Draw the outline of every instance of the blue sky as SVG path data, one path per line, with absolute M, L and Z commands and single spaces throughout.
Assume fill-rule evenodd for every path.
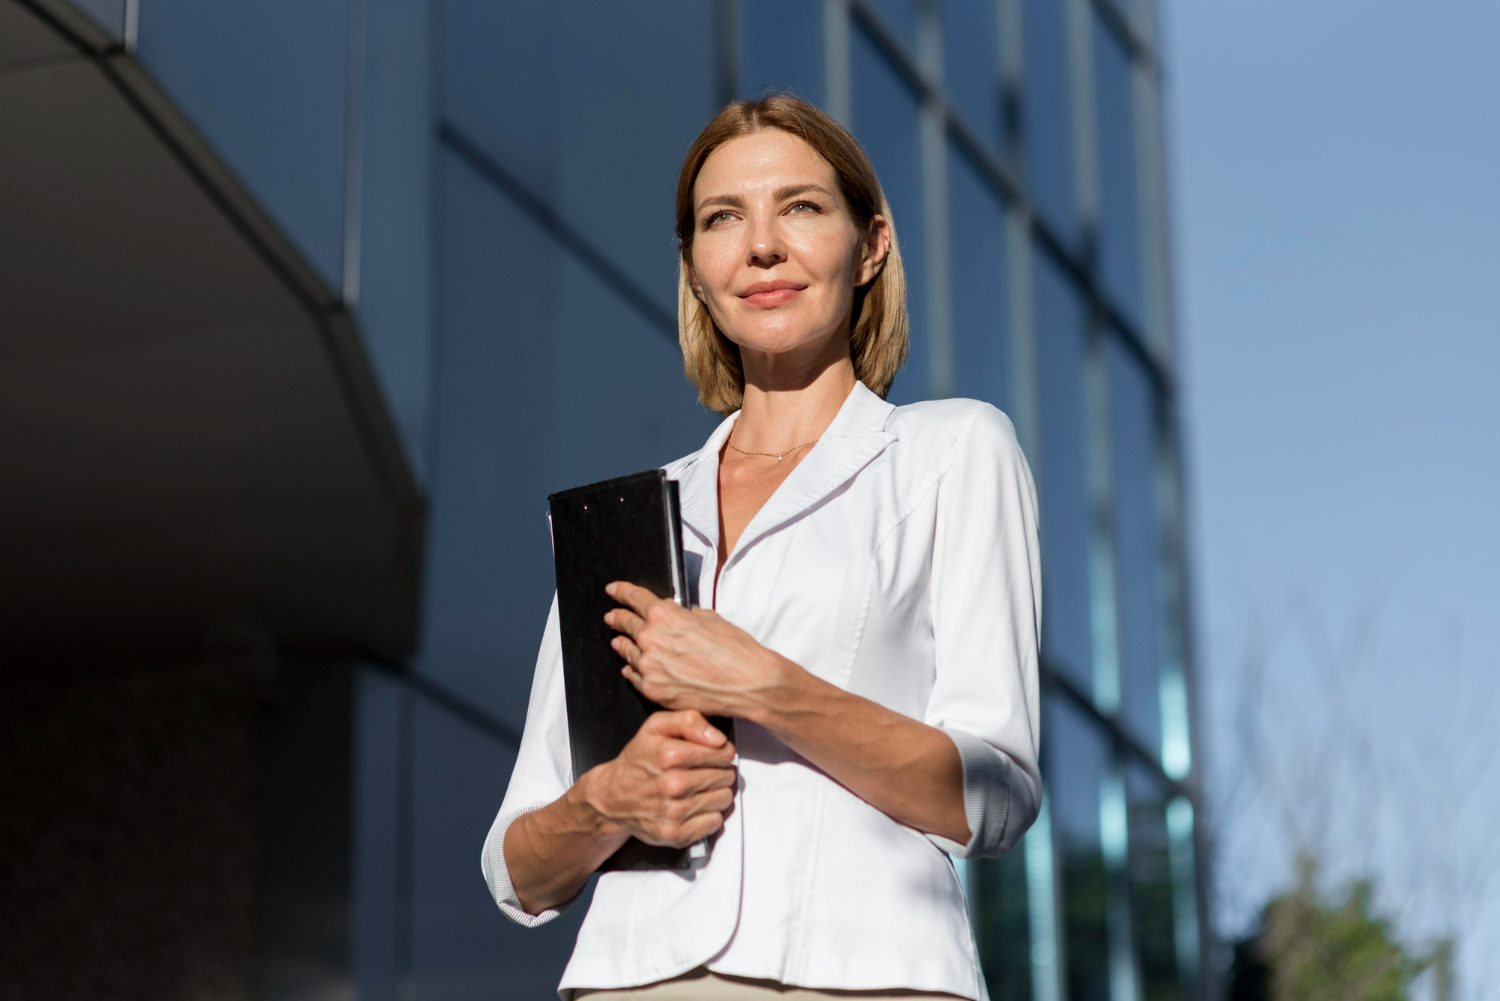
M 1500 460 L 1500 0 L 1261 0 L 1164 0 L 1180 336 L 1184 365 L 1199 638 L 1209 766 L 1219 818 L 1222 919 L 1231 928 L 1290 876 L 1290 846 L 1315 801 L 1323 809 L 1313 826 L 1335 880 L 1366 871 L 1381 880 L 1384 904 L 1414 940 L 1463 925 L 1463 997 L 1495 997 L 1500 945 L 1500 880 L 1474 876 L 1475 867 L 1500 868 L 1500 704 Z M 1248 752 L 1247 731 L 1263 736 L 1260 753 Z

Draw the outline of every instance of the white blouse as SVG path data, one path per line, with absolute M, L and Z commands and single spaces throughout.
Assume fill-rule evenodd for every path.
M 1035 818 L 1040 800 L 1038 676 L 1041 592 L 1034 485 L 1007 417 L 987 404 L 955 398 L 895 408 L 858 383 L 828 429 L 747 526 L 719 574 L 715 607 L 727 619 L 818 677 L 947 732 L 960 752 L 970 840 L 964 845 L 902 825 L 865 802 L 758 726 L 737 720 L 738 798 L 708 861 L 689 871 L 612 872 L 601 875 L 559 990 L 634 986 L 667 979 L 704 965 L 714 972 L 813 988 L 856 990 L 904 988 L 986 998 L 964 896 L 949 857 L 997 856 L 1013 847 Z M 481 866 L 497 904 L 509 918 L 529 928 L 549 921 L 568 905 L 530 916 L 520 908 L 502 853 L 506 829 L 517 816 L 555 801 L 573 784 L 555 600 L 541 643 L 522 743 L 506 796 L 484 846 Z M 721 423 L 701 450 L 665 468 L 679 482 L 685 551 L 701 595 L 712 596 L 718 532 L 718 457 L 738 414 Z

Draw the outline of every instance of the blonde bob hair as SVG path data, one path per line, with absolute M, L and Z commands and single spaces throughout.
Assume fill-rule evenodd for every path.
M 856 378 L 884 399 L 909 350 L 905 276 L 891 212 L 866 152 L 844 127 L 817 108 L 795 97 L 777 94 L 758 99 L 733 102 L 717 113 L 693 142 L 682 165 L 676 195 L 676 230 L 681 255 L 678 306 L 679 337 L 687 378 L 695 385 L 702 405 L 727 416 L 743 403 L 744 377 L 739 348 L 721 332 L 691 287 L 689 266 L 695 230 L 694 185 L 705 162 L 714 151 L 731 140 L 773 128 L 802 139 L 830 164 L 837 178 L 841 194 L 857 226 L 865 233 L 878 213 L 887 223 L 890 245 L 882 266 L 874 279 L 854 291 L 850 347 Z

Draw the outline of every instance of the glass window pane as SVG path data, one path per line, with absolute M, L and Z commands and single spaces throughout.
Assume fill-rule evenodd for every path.
M 650 326 L 498 191 L 451 155 L 443 160 L 442 322 L 436 355 L 435 439 L 424 600 L 422 671 L 518 727 L 524 720 L 536 650 L 554 583 L 545 515 L 548 492 L 662 464 L 700 447 L 717 420 L 699 407 L 683 375 L 679 351 L 667 332 Z M 517 427 L 532 427 L 537 433 L 516 435 Z
M 744 69 L 744 95 L 753 97 L 768 91 L 790 91 L 812 102 L 821 104 L 824 98 L 823 29 L 821 5 L 798 0 L 745 0 L 741 7 L 741 22 Z
M 1155 755 L 1161 747 L 1161 655 L 1162 606 L 1160 563 L 1162 556 L 1155 499 L 1155 414 L 1154 389 L 1144 368 L 1118 338 L 1111 338 L 1107 348 L 1118 611 L 1123 683 L 1122 711 L 1126 724 Z
M 1132 83 L 1129 53 L 1106 21 L 1096 14 L 1093 30 L 1101 205 L 1100 264 L 1104 288 L 1126 316 L 1139 326 L 1144 318 L 1144 287 L 1142 266 Z
M 1000 201 L 959 151 L 952 149 L 949 156 L 949 179 L 955 392 L 959 396 L 983 400 L 1005 410 L 1010 398 L 1010 351 L 1006 294 L 1005 221 Z
M 574 257 L 563 256 L 558 272 L 557 326 L 552 343 L 559 383 L 554 404 L 558 477 L 551 491 L 660 466 L 701 447 L 720 419 L 697 404 L 695 391 L 684 376 L 680 348 L 667 332 L 648 325 Z
M 552 998 L 590 902 L 591 887 L 572 909 L 544 927 L 524 930 L 503 917 L 477 876 L 476 849 L 499 809 L 515 759 L 515 750 L 421 698 L 414 700 L 411 743 L 410 880 L 409 922 L 411 996 L 419 998 Z
M 1109 753 L 1105 732 L 1064 698 L 1054 697 L 1048 701 L 1043 731 L 1048 758 L 1047 776 L 1061 879 L 1067 995 L 1069 1001 L 1109 1001 L 1109 957 L 1106 868 L 1101 838 L 1102 787 Z
M 694 0 L 652 0 L 615 4 L 568 0 L 531 4 L 502 4 L 487 0 L 447 0 L 443 18 L 443 111 L 450 123 L 494 158 L 500 167 L 582 233 L 667 310 L 675 314 L 678 260 L 672 236 L 675 189 L 685 147 L 717 107 L 714 5 Z
M 897 378 L 890 395 L 891 403 L 903 404 L 925 399 L 930 395 L 929 346 L 926 334 L 926 295 L 921 178 L 917 100 L 862 30 L 852 33 L 853 106 L 854 133 L 870 155 L 891 209 L 906 273 L 911 340 L 907 364 Z
M 140 7 L 138 57 L 314 265 L 330 288 L 341 288 L 343 276 L 349 5 L 344 3 L 203 3 L 198 0 L 155 0 Z
M 943 64 L 946 90 L 950 99 L 962 117 L 986 146 L 998 153 L 1002 150 L 1004 132 L 1002 91 L 999 56 L 1000 44 L 996 0 L 945 0 L 942 7 Z
M 873 0 L 872 5 L 885 24 L 894 31 L 899 41 L 903 43 L 910 49 L 914 49 L 917 43 L 919 16 L 918 9 L 920 0 Z
M 554 411 L 557 380 L 552 344 L 556 323 L 557 248 L 549 237 L 451 155 L 442 162 L 441 322 L 434 362 L 434 467 L 431 478 L 420 669 L 518 727 L 524 722 L 535 655 L 552 590 L 551 556 L 544 517 L 546 491 L 554 489 L 556 453 L 550 437 L 514 434 Z
M 991 1001 L 1031 1001 L 1032 990 L 1030 916 L 1025 851 L 1025 841 L 1000 859 L 973 860 L 969 864 L 969 900 L 981 961 Z
M 1085 400 L 1086 316 L 1076 290 L 1046 252 L 1038 248 L 1035 254 L 1035 310 L 1041 439 L 1039 471 L 1044 594 L 1043 649 L 1045 658 L 1085 693 L 1093 692 L 1092 644 L 1090 622 L 1089 550 L 1090 526 Z
M 1024 65 L 1025 69 L 1023 107 L 1026 150 L 1027 185 L 1036 211 L 1058 230 L 1064 240 L 1075 241 L 1078 226 L 1075 194 L 1073 124 L 1069 70 L 1066 9 L 1062 0 L 1023 0 Z
M 365 73 L 362 116 L 364 129 L 360 192 L 358 321 L 389 405 L 418 474 L 425 479 L 431 353 L 431 267 L 432 115 L 430 85 L 431 13 L 424 5 L 388 1 L 365 3 Z
M 1166 787 L 1156 775 L 1137 762 L 1127 768 L 1126 781 L 1128 812 L 1129 869 L 1132 931 L 1143 990 L 1142 1001 L 1178 1001 L 1181 995 L 1181 984 L 1178 972 L 1173 906 L 1175 896 L 1167 816 L 1168 796 Z

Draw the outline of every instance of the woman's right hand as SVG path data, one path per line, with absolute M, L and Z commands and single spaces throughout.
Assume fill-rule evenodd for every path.
M 616 759 L 588 770 L 558 801 L 516 817 L 504 836 L 504 854 L 512 887 L 525 913 L 535 914 L 564 903 L 577 894 L 592 873 L 632 835 L 650 844 L 686 847 L 720 830 L 732 804 L 736 783 L 733 744 L 697 710 L 660 711 L 650 716 Z
M 647 718 L 637 733 L 616 758 L 585 773 L 579 784 L 585 803 L 610 825 L 649 844 L 685 847 L 717 832 L 723 825 L 725 815 L 732 805 L 736 783 L 735 750 L 729 739 L 696 710 L 658 711 Z

